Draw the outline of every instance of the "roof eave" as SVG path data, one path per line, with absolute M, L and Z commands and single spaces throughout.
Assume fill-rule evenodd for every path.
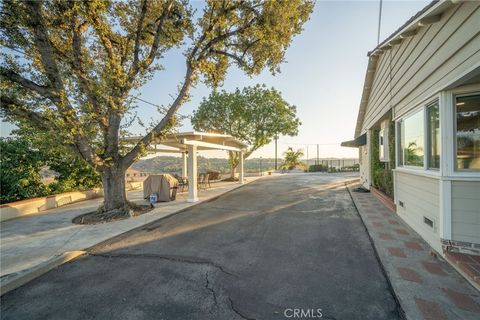
M 379 57 L 383 52 L 390 49 L 395 45 L 400 43 L 402 39 L 408 36 L 414 36 L 418 27 L 423 25 L 427 19 L 440 14 L 450 6 L 458 0 L 434 0 L 412 17 L 403 25 L 375 48 L 367 53 L 368 59 L 368 65 L 359 109 L 354 138 L 358 137 L 362 132 L 361 132 L 371 89 Z

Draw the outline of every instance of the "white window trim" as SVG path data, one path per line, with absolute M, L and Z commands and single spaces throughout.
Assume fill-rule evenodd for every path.
M 401 135 L 404 133 L 401 130 L 401 122 L 414 114 L 423 110 L 424 116 L 424 147 L 425 145 L 425 102 L 417 106 L 406 113 L 402 115 L 402 116 L 395 120 L 395 125 L 396 131 L 395 136 L 396 151 L 397 151 L 395 156 L 396 160 L 396 168 L 401 168 L 406 170 L 410 170 L 413 172 L 421 172 L 425 171 L 425 162 L 426 164 L 425 149 L 424 152 L 424 159 L 422 167 L 418 166 L 413 166 L 405 165 L 404 162 L 405 162 L 403 150 L 401 150 L 401 137 L 399 137 L 399 130 Z M 400 150 L 402 155 L 402 165 L 399 164 L 399 160 Z M 431 98 L 430 100 L 434 101 Z M 431 102 L 426 102 L 429 103 Z
M 456 113 L 455 96 L 463 96 L 480 93 L 480 84 L 476 84 L 457 88 L 449 91 L 443 91 L 425 100 L 410 111 L 395 119 L 396 154 L 395 158 L 396 166 L 395 173 L 403 173 L 431 178 L 439 180 L 440 209 L 438 233 L 441 239 L 452 239 L 452 205 L 451 201 L 452 181 L 480 181 L 480 170 L 460 171 L 456 169 Z M 438 98 L 440 122 L 441 149 L 440 154 L 440 169 L 428 169 L 429 157 L 430 152 L 425 152 L 424 168 L 404 166 L 399 165 L 400 146 L 401 133 L 400 122 L 410 115 L 424 107 L 425 129 L 425 148 L 428 148 L 428 130 L 427 108 Z M 397 197 L 396 174 L 394 174 L 394 185 L 395 201 L 397 204 Z
M 441 179 L 442 177 L 438 170 L 432 171 L 434 170 L 424 170 L 421 168 L 415 169 L 415 167 L 411 168 L 412 167 L 398 167 L 393 170 L 393 171 L 403 173 L 426 177 L 436 179 Z
M 388 126 L 386 126 L 379 131 L 379 150 L 381 149 L 383 153 L 383 157 L 379 156 L 379 160 L 382 162 L 389 162 L 389 130 Z
M 440 161 L 445 163 L 442 176 L 450 178 L 480 178 L 480 170 L 475 169 L 457 170 L 457 158 L 456 119 L 456 109 L 455 98 L 459 96 L 467 96 L 480 94 L 480 90 L 474 90 L 471 87 L 469 92 L 463 88 L 458 90 L 446 91 L 442 92 L 441 98 L 444 102 L 439 105 L 443 106 L 442 111 L 444 112 L 444 116 L 439 118 L 444 119 L 444 123 L 441 122 L 441 129 L 443 124 L 443 128 L 444 134 L 442 134 L 442 154 L 444 161 Z M 444 154 L 443 149 L 447 149 Z
M 436 104 L 438 106 L 439 114 L 439 121 L 440 119 L 440 99 L 438 96 L 432 100 L 424 106 L 424 114 L 425 122 L 424 120 L 425 132 L 424 139 L 425 151 L 426 149 L 425 155 L 424 170 L 431 172 L 437 172 L 440 176 L 442 158 L 440 154 L 440 168 L 434 168 L 429 166 L 430 162 L 430 151 L 431 146 L 430 135 L 431 125 L 429 121 L 429 114 L 428 109 Z M 440 147 L 442 150 L 442 143 L 440 140 Z M 440 136 L 441 139 L 441 133 Z M 441 124 L 440 127 L 441 129 Z

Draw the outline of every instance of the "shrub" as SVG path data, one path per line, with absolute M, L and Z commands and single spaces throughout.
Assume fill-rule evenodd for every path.
M 376 183 L 375 187 L 384 193 L 391 198 L 393 198 L 394 194 L 393 181 L 393 173 L 391 170 L 385 169 L 377 169 L 375 172 L 375 179 Z
M 308 169 L 309 172 L 324 172 L 328 171 L 328 166 L 327 166 L 320 164 L 316 164 L 318 165 L 310 165 Z
M 30 143 L 25 140 L 6 138 L 0 138 L 0 187 L 1 191 L 0 196 L 0 203 L 6 203 L 30 198 L 34 197 L 47 195 L 49 192 L 48 187 L 43 184 L 39 172 L 43 165 L 42 157 L 38 150 L 32 148 Z

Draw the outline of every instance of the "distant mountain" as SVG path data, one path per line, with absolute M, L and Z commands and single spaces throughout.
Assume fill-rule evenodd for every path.
M 132 168 L 140 171 L 154 173 L 175 173 L 180 174 L 182 167 L 182 157 L 164 156 L 160 156 L 141 160 L 140 160 L 133 164 Z M 228 173 L 230 170 L 228 159 L 222 158 L 206 158 L 198 155 L 197 160 L 198 168 L 199 172 L 205 172 L 209 170 L 218 171 L 222 173 Z M 253 158 L 245 160 L 244 167 L 245 171 L 250 173 L 270 170 L 274 170 L 274 158 Z
M 158 156 L 152 158 L 140 160 L 133 164 L 132 168 L 140 171 L 152 173 L 175 173 L 180 174 L 182 166 L 182 157 L 166 156 Z M 218 171 L 222 173 L 226 173 L 230 172 L 230 167 L 227 159 L 223 158 L 207 158 L 200 156 L 197 157 L 198 169 L 200 173 L 210 170 Z M 244 166 L 245 172 L 252 173 L 264 171 L 274 170 L 275 164 L 275 158 L 252 158 L 250 159 L 246 159 Z M 320 158 L 319 160 L 321 164 L 339 168 L 339 167 L 350 166 L 358 163 L 358 159 L 348 158 L 343 159 L 333 158 Z M 309 159 L 307 164 L 312 165 L 316 163 L 315 159 Z M 278 166 L 279 168 L 283 160 L 284 159 L 278 159 Z

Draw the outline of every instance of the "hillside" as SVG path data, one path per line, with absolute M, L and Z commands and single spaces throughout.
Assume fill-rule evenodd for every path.
M 165 156 L 160 156 L 151 158 L 140 160 L 133 164 L 132 168 L 143 172 L 160 173 L 181 173 L 182 163 L 181 157 Z M 230 172 L 230 167 L 227 159 L 223 158 L 206 158 L 198 155 L 197 160 L 199 172 L 205 172 L 208 170 L 213 170 L 225 173 Z M 261 167 L 261 171 L 274 170 L 274 159 L 272 158 L 265 159 L 255 158 L 245 160 L 244 168 L 246 172 L 259 172 Z

